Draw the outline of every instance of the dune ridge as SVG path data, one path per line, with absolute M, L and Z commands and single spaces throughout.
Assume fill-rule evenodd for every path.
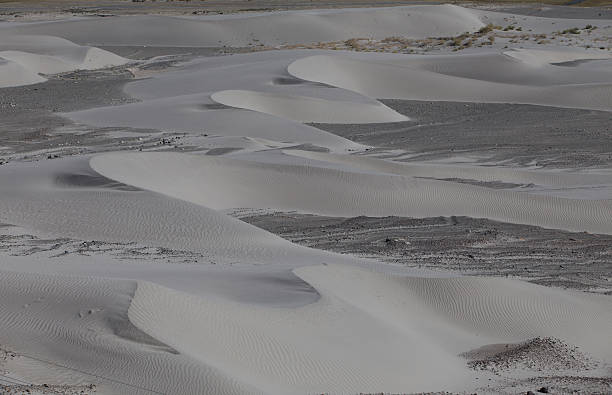
M 612 200 L 596 200 L 582 201 L 546 196 L 529 195 L 510 191 L 494 190 L 475 186 L 393 175 L 367 174 L 329 168 L 263 163 L 223 158 L 214 158 L 172 153 L 119 153 L 96 156 L 90 162 L 93 169 L 109 178 L 215 209 L 245 208 L 272 208 L 283 211 L 296 211 L 336 216 L 368 215 L 373 216 L 395 215 L 416 217 L 461 215 L 577 231 L 584 231 L 612 234 Z
M 318 302 L 296 309 L 249 308 L 240 304 L 197 298 L 148 283 L 140 283 L 129 310 L 130 320 L 138 327 L 196 359 L 233 371 L 246 382 L 262 386 L 269 393 L 308 393 L 326 391 L 341 393 L 360 391 L 425 391 L 435 388 L 447 388 L 473 378 L 458 354 L 484 343 L 510 342 L 547 333 L 574 344 L 600 358 L 610 358 L 610 352 L 600 346 L 609 340 L 612 317 L 607 306 L 607 297 L 564 292 L 513 280 L 480 278 L 440 279 L 394 276 L 343 265 L 328 264 L 302 267 L 295 270 L 296 274 L 316 288 L 323 296 Z M 184 337 L 171 336 L 180 318 L 187 328 Z M 582 336 L 583 321 L 592 323 L 593 334 L 588 339 Z M 434 376 L 427 372 L 434 364 L 438 373 Z M 327 316 L 333 316 L 334 320 L 320 320 Z M 364 336 L 372 340 L 363 343 Z
M 486 182 L 498 181 L 523 185 L 529 184 L 564 187 L 598 185 L 609 185 L 612 181 L 612 176 L 605 174 L 570 172 L 543 170 L 529 170 L 486 166 L 465 166 L 424 163 L 397 162 L 365 156 L 344 155 L 329 153 L 295 150 L 283 150 L 284 154 L 323 162 L 343 164 L 352 169 L 358 169 L 366 171 L 415 177 L 446 179 L 452 179 L 456 178 L 468 180 L 476 180 Z
M 12 63 L 12 70 L 1 70 L 0 87 L 27 85 L 46 81 L 47 80 L 38 74 L 54 74 L 77 70 L 90 70 L 126 64 L 129 60 L 99 48 L 77 45 L 67 40 L 56 37 L 31 35 L 10 34 L 3 34 L 2 42 L 0 42 L 0 58 Z M 25 74 L 31 77 L 24 78 Z
M 241 47 L 257 42 L 273 45 L 339 40 L 363 36 L 385 37 L 399 34 L 407 36 L 426 37 L 439 35 L 448 36 L 478 29 L 484 25 L 473 11 L 452 5 L 420 5 L 403 7 L 366 9 L 312 10 L 246 15 L 238 15 L 222 18 L 217 16 L 171 17 L 146 15 L 116 17 L 105 21 L 76 18 L 70 20 L 22 24 L 11 29 L 22 34 L 43 34 L 61 37 L 77 42 L 95 45 L 142 45 L 213 47 L 220 44 Z M 161 23 L 165 28 L 159 29 Z
M 480 63 L 473 64 L 470 71 L 465 71 L 475 75 L 456 75 L 436 71 L 438 59 L 429 67 L 427 60 L 419 59 L 415 61 L 408 57 L 372 54 L 357 56 L 352 54 L 343 56 L 317 55 L 296 60 L 288 68 L 289 73 L 295 77 L 310 81 L 327 84 L 357 92 L 367 96 L 383 99 L 438 100 L 473 102 L 516 103 L 612 111 L 612 94 L 611 74 L 608 70 L 600 73 L 589 73 L 586 78 L 580 76 L 579 66 L 568 73 L 576 78 L 575 83 L 570 79 L 554 79 L 546 86 L 532 86 L 526 83 L 531 79 L 538 78 L 541 73 L 560 73 L 567 78 L 568 70 L 563 68 L 539 70 L 508 65 L 513 71 L 513 81 L 487 80 L 487 75 L 491 75 L 494 71 L 484 69 L 487 56 L 481 56 Z M 449 65 L 462 60 L 462 56 L 447 55 L 447 61 Z M 487 58 L 495 58 L 499 55 L 493 54 Z M 481 71 L 474 70 L 481 67 Z
M 257 111 L 305 123 L 311 122 L 330 123 L 372 123 L 405 121 L 410 118 L 400 114 L 381 103 L 376 104 L 353 102 L 344 102 L 303 96 L 287 95 L 240 90 L 227 90 L 213 93 L 211 99 L 221 104 L 234 107 Z

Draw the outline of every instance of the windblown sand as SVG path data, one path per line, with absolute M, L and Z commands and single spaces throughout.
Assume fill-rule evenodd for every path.
M 230 15 L 77 17 L 0 24 L 0 391 L 42 393 L 268 394 L 462 392 L 609 391 L 612 365 L 612 324 L 610 240 L 612 233 L 612 130 L 612 54 L 607 46 L 612 34 L 612 20 L 581 14 L 581 19 L 547 18 L 444 5 L 416 5 L 407 7 L 315 10 Z M 354 43 L 368 41 L 367 52 L 326 49 L 333 42 Z M 419 54 L 388 46 L 379 43 L 423 43 Z M 443 44 L 471 35 L 482 41 L 470 48 Z M 539 148 L 558 137 L 554 149 L 524 153 L 529 140 Z M 520 28 L 528 37 L 502 36 Z M 581 118 L 586 132 L 572 129 Z M 571 162 L 561 151 L 572 151 Z

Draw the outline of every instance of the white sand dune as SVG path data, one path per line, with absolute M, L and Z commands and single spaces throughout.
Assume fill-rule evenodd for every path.
M 240 260 L 248 256 L 251 263 L 264 263 L 283 258 L 289 250 L 299 253 L 302 249 L 274 235 L 205 207 L 143 191 L 124 189 L 98 175 L 89 168 L 87 158 L 57 160 L 51 164 L 35 163 L 28 166 L 3 166 L 0 170 L 0 223 L 8 223 L 52 234 L 85 239 L 109 241 L 121 241 L 128 240 L 145 244 L 182 250 L 199 251 L 208 256 L 225 261 Z
M 142 45 L 215 47 L 226 45 L 242 47 L 253 44 L 279 45 L 286 43 L 310 43 L 324 41 L 344 40 L 356 37 L 372 37 L 383 38 L 397 35 L 418 37 L 449 36 L 478 29 L 484 25 L 474 11 L 451 5 L 426 5 L 393 8 L 318 10 L 270 13 L 254 15 L 180 17 L 154 16 L 129 16 L 101 19 L 76 18 L 62 21 L 31 23 L 12 26 L 11 30 L 24 34 L 41 34 L 57 36 L 88 45 Z
M 536 65 L 549 64 L 555 64 L 575 61 L 580 60 L 595 60 L 608 59 L 612 58 L 612 54 L 599 50 L 571 49 L 567 48 L 562 50 L 553 50 L 523 49 L 514 49 L 504 52 L 504 54 L 527 63 Z
M 440 279 L 390 276 L 342 265 L 305 266 L 294 272 L 315 287 L 322 295 L 318 302 L 296 309 L 271 309 L 197 298 L 149 284 L 140 283 L 129 311 L 130 320 L 139 328 L 195 359 L 228 371 L 268 393 L 332 393 L 428 391 L 465 385 L 473 376 L 457 356 L 463 350 L 475 348 L 482 344 L 509 342 L 545 334 L 557 336 L 601 358 L 611 358 L 610 350 L 601 346 L 609 341 L 612 317 L 607 297 L 565 292 L 512 280 L 476 278 Z M 584 337 L 584 322 L 590 322 L 593 336 Z M 179 329 L 183 336 L 174 336 Z
M 344 265 L 326 264 L 298 268 L 294 272 L 322 295 L 316 302 L 299 307 L 274 307 L 211 297 L 204 298 L 151 283 L 65 276 L 2 272 L 0 310 L 6 318 L 0 340 L 26 354 L 61 365 L 30 374 L 47 375 L 47 381 L 95 382 L 110 393 L 127 394 L 143 388 L 164 393 L 236 394 L 243 393 L 297 394 L 322 392 L 353 393 L 360 391 L 408 392 L 463 388 L 472 389 L 476 384 L 475 375 L 485 380 L 488 374 L 470 372 L 458 354 L 488 344 L 514 342 L 537 336 L 555 336 L 600 359 L 611 359 L 610 349 L 601 346 L 608 343 L 612 317 L 607 297 L 553 289 L 513 280 L 481 278 L 433 278 L 390 275 Z M 589 336 L 584 336 L 585 323 L 589 323 Z
M 380 103 L 373 104 L 344 102 L 301 96 L 287 95 L 240 90 L 227 90 L 214 93 L 211 97 L 214 101 L 228 106 L 252 110 L 294 120 L 300 122 L 341 123 L 367 123 L 396 122 L 408 120 L 408 118 Z
M 545 186 L 572 187 L 579 186 L 608 185 L 612 184 L 612 176 L 608 174 L 564 172 L 545 170 L 527 170 L 487 166 L 466 166 L 423 163 L 405 163 L 389 161 L 371 157 L 296 150 L 285 150 L 285 154 L 318 161 L 345 165 L 347 169 L 407 176 L 443 179 L 451 179 L 455 178 L 488 182 L 498 181 L 523 185 L 528 184 L 533 184 Z
M 548 65 L 538 67 L 521 62 L 512 57 L 500 58 L 498 54 L 465 56 L 417 57 L 395 56 L 385 54 L 347 54 L 343 56 L 318 55 L 297 60 L 288 67 L 289 73 L 301 79 L 322 83 L 354 91 L 370 97 L 421 100 L 437 100 L 483 102 L 518 103 L 612 111 L 612 73 L 609 69 L 583 75 L 579 66 L 570 68 Z M 511 73 L 502 73 L 498 67 L 491 68 L 487 60 L 504 63 L 504 69 L 509 69 Z M 543 86 L 533 86 L 532 82 L 549 73 L 543 80 L 548 82 Z M 459 66 L 457 72 L 453 65 Z
M 253 387 L 241 383 L 215 368 L 182 355 L 136 328 L 127 316 L 137 284 L 132 281 L 77 277 L 68 275 L 60 276 L 10 272 L 2 270 L 0 277 L 0 313 L 3 318 L 0 339 L 1 346 L 16 349 L 26 356 L 23 370 L 27 376 L 48 384 L 81 383 L 96 383 L 100 393 L 115 394 L 156 393 L 202 393 L 235 394 L 258 393 Z
M 596 200 L 582 201 L 545 196 L 529 195 L 511 191 L 495 190 L 469 185 L 391 175 L 357 173 L 350 171 L 327 168 L 252 162 L 223 158 L 214 158 L 172 153 L 138 153 L 128 154 L 116 153 L 97 156 L 91 159 L 92 168 L 104 176 L 127 184 L 154 191 L 215 209 L 245 208 L 270 208 L 286 211 L 294 210 L 325 215 L 346 216 L 368 215 L 373 216 L 394 215 L 416 217 L 459 215 L 562 229 L 612 234 L 612 200 Z
M 47 80 L 36 73 L 25 68 L 20 64 L 0 57 L 0 88 L 27 85 L 33 84 L 46 81 Z
M 352 149 L 363 149 L 362 145 L 310 126 L 291 120 L 277 117 L 268 114 L 240 109 L 218 109 L 211 105 L 215 104 L 208 95 L 191 95 L 172 98 L 164 98 L 121 106 L 103 107 L 71 113 L 66 115 L 75 121 L 86 124 L 105 127 L 110 126 L 159 129 L 180 132 L 205 133 L 210 135 L 227 137 L 236 136 L 268 140 L 272 142 L 291 142 L 295 144 L 311 144 L 342 152 Z
M 4 34 L 0 43 L 0 58 L 10 61 L 24 69 L 19 72 L 23 75 L 36 75 L 37 78 L 30 77 L 23 79 L 13 76 L 10 72 L 0 69 L 0 86 L 16 86 L 42 82 L 47 80 L 37 74 L 54 74 L 76 70 L 90 70 L 112 66 L 122 65 L 128 62 L 128 60 L 112 53 L 101 49 L 87 46 L 80 46 L 62 38 L 47 36 Z
M 379 121 L 404 118 L 375 100 L 346 90 L 327 87 L 298 80 L 287 74 L 286 68 L 294 60 L 304 55 L 304 51 L 280 51 L 220 57 L 205 58 L 191 62 L 172 71 L 156 75 L 149 79 L 132 82 L 126 86 L 125 92 L 143 102 L 119 106 L 104 107 L 64 114 L 77 122 L 99 126 L 121 126 L 201 133 L 220 136 L 238 136 L 299 144 L 311 144 L 342 152 L 351 149 L 363 149 L 361 145 L 324 131 L 303 124 L 298 121 L 315 117 L 314 111 L 318 111 L 323 103 L 328 105 L 325 117 L 317 115 L 319 120 L 333 121 L 333 119 L 348 121 L 356 113 L 355 109 L 365 110 Z M 219 97 L 217 92 L 226 90 L 253 91 L 248 95 L 250 106 L 259 111 L 249 111 L 239 108 L 221 108 L 210 96 Z M 238 104 L 236 100 L 243 100 L 242 93 L 224 104 Z M 363 121 L 369 121 L 373 119 L 363 116 Z

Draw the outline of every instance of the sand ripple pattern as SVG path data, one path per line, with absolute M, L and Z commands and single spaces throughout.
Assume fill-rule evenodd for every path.
M 285 211 L 297 211 L 335 216 L 355 216 L 360 215 L 379 216 L 392 215 L 416 217 L 459 215 L 568 230 L 612 234 L 612 200 L 577 200 L 548 196 L 529 195 L 524 193 L 394 175 L 369 174 L 319 167 L 261 163 L 223 158 L 214 158 L 172 153 L 118 153 L 98 156 L 91 160 L 91 167 L 108 178 L 215 209 L 244 208 L 269 208 Z

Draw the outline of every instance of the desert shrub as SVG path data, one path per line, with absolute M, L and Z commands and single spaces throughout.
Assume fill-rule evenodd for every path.
M 480 29 L 478 31 L 479 34 L 486 34 L 494 30 L 500 30 L 503 28 L 500 26 L 498 26 L 491 23 L 488 24 Z
M 562 31 L 561 34 L 580 34 L 580 29 L 579 29 L 576 27 L 568 29 Z

